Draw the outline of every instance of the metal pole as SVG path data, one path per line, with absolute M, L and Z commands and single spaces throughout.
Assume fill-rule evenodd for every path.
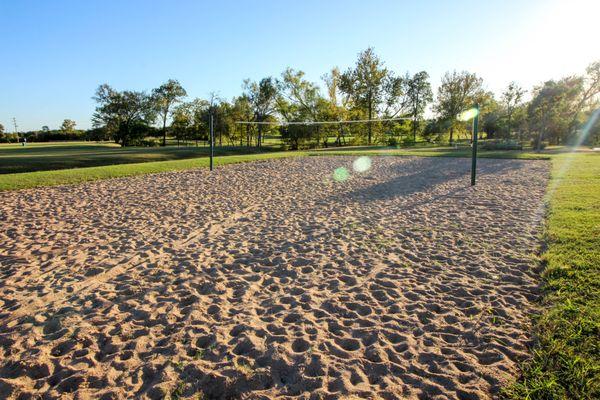
M 210 130 L 210 171 L 214 170 L 213 169 L 214 146 L 214 138 L 213 119 L 213 115 L 211 111 L 210 116 L 210 120 L 209 124 Z
M 475 110 L 476 112 L 473 121 L 473 126 L 472 155 L 471 178 L 471 186 L 474 186 L 476 183 L 476 175 L 477 153 L 478 127 L 479 109 L 479 105 L 475 103 Z
M 17 145 L 20 141 L 20 139 L 18 131 L 18 127 L 15 116 L 14 118 L 13 116 L 14 131 L 17 139 Z

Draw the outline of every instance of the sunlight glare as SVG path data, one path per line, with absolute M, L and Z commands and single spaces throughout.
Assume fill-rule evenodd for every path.
M 347 168 L 343 167 L 338 167 L 340 168 L 335 169 L 333 173 L 333 179 L 337 182 L 343 182 L 349 179 L 350 175 L 350 174 Z
M 358 158 L 353 162 L 353 169 L 355 172 L 362 173 L 367 171 L 371 168 L 372 164 L 372 161 L 370 157 L 366 156 L 362 156 Z
M 475 108 L 471 108 L 460 113 L 457 117 L 460 121 L 468 121 L 474 118 L 474 117 L 478 115 L 478 110 Z

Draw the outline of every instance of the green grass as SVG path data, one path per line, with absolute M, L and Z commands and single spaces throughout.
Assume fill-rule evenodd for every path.
M 548 193 L 549 211 L 545 233 L 546 251 L 542 254 L 544 287 L 543 310 L 536 319 L 535 334 L 537 341 L 532 359 L 523 366 L 521 379 L 505 390 L 506 397 L 513 399 L 600 399 L 600 154 L 575 154 L 571 155 L 558 155 L 553 157 L 553 171 Z
M 194 146 L 140 147 L 129 147 L 123 148 L 112 143 L 75 142 L 53 143 L 30 143 L 25 146 L 14 144 L 0 145 L 0 174 L 5 174 L 90 167 L 110 165 L 188 159 L 208 156 L 209 148 L 200 144 L 199 148 Z M 217 147 L 214 153 L 220 156 L 249 153 L 256 153 L 255 148 L 239 147 Z
M 178 160 L 138 163 L 100 166 L 95 167 L 29 172 L 14 174 L 0 174 L 0 191 L 22 189 L 44 186 L 53 186 L 67 184 L 74 184 L 89 181 L 164 172 L 185 170 L 210 166 L 208 157 Z M 245 155 L 234 155 L 215 157 L 215 166 L 228 164 L 294 156 L 307 155 L 303 152 L 275 152 Z

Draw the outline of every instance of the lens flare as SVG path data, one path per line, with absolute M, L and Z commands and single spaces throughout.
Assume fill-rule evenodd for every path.
M 350 175 L 350 174 L 347 168 L 343 167 L 338 167 L 340 168 L 335 169 L 333 173 L 333 179 L 337 182 L 343 182 L 349 179 Z
M 573 160 L 574 154 L 582 144 L 586 141 L 597 121 L 600 120 L 600 107 L 593 112 L 584 126 L 578 133 L 576 138 L 572 146 L 571 151 L 561 156 L 563 160 L 561 167 L 557 171 L 553 173 L 554 178 L 547 191 L 547 196 L 550 197 L 554 192 L 558 186 L 568 174 Z
M 461 121 L 468 121 L 474 118 L 478 115 L 478 110 L 475 108 L 471 108 L 458 114 L 457 118 Z
M 367 156 L 362 156 L 358 158 L 353 162 L 353 170 L 356 172 L 360 173 L 368 171 L 371 167 L 372 163 L 372 160 Z

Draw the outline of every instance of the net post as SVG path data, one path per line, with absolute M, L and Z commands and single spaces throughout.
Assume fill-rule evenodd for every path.
M 476 103 L 474 107 L 476 112 L 473 121 L 472 155 L 471 174 L 471 186 L 474 186 L 476 183 L 476 175 L 477 153 L 478 127 L 479 111 L 479 105 Z
M 211 111 L 210 116 L 209 122 L 210 136 L 210 171 L 214 170 L 213 169 L 214 146 L 214 138 L 213 119 L 213 115 Z

